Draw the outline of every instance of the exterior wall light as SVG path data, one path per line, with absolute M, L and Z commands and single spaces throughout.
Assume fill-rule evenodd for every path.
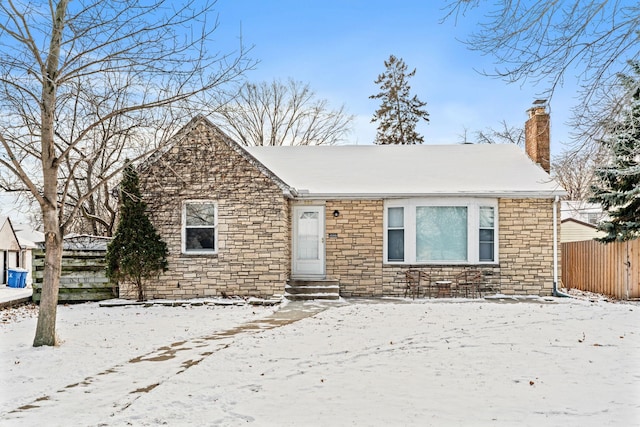
M 338 210 L 334 210 L 333 212 L 333 216 L 337 218 L 338 216 L 339 218 L 340 212 Z

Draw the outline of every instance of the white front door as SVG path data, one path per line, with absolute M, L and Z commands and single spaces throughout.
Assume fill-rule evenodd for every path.
M 324 276 L 325 272 L 324 217 L 324 206 L 293 206 L 294 225 L 293 232 L 293 257 L 292 274 L 295 276 L 310 276 L 315 277 Z

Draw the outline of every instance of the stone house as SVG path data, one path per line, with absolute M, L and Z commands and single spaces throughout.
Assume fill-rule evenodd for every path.
M 557 272 L 554 268 L 554 228 L 558 197 L 565 193 L 549 175 L 549 117 L 543 107 L 533 107 L 526 128 L 529 157 L 515 145 L 473 145 L 242 147 L 203 117 L 196 117 L 175 136 L 171 144 L 140 166 L 140 186 L 152 220 L 169 249 L 169 269 L 147 290 L 148 297 L 176 299 L 229 295 L 267 297 L 284 294 L 286 285 L 306 280 L 321 281 L 344 296 L 401 296 L 405 290 L 404 272 L 411 267 L 427 271 L 434 280 L 450 280 L 464 269 L 477 268 L 506 295 L 551 294 Z M 121 286 L 121 296 L 129 296 L 127 288 Z

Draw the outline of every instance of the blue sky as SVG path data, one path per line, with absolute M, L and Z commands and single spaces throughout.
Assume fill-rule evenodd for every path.
M 403 58 L 409 69 L 417 68 L 416 74 L 410 81 L 413 93 L 426 102 L 431 122 L 418 128 L 427 143 L 460 143 L 466 127 L 471 138 L 474 131 L 500 127 L 502 120 L 513 126 L 523 126 L 527 110 L 546 88 L 526 83 L 507 84 L 503 81 L 480 75 L 476 70 L 495 68 L 492 59 L 470 50 L 461 42 L 474 28 L 479 18 L 471 16 L 456 23 L 452 20 L 442 23 L 444 1 L 409 1 L 393 2 L 373 0 L 273 1 L 247 0 L 217 0 L 220 26 L 216 33 L 216 47 L 223 51 L 237 45 L 240 33 L 246 46 L 254 46 L 249 56 L 261 62 L 246 77 L 251 81 L 292 78 L 308 83 L 320 98 L 328 99 L 333 106 L 344 104 L 349 112 L 356 116 L 354 131 L 349 139 L 350 143 L 371 144 L 375 135 L 376 123 L 369 123 L 380 101 L 367 98 L 379 91 L 374 81 L 384 69 L 383 61 L 391 54 Z M 559 154 L 564 148 L 563 143 L 570 143 L 568 128 L 564 125 L 569 117 L 575 83 L 567 79 L 565 86 L 556 93 L 550 105 L 552 120 L 552 154 Z
M 237 48 L 241 34 L 245 45 L 253 47 L 249 55 L 260 63 L 245 77 L 253 82 L 292 78 L 309 84 L 319 97 L 327 99 L 335 107 L 344 104 L 350 114 L 355 115 L 354 131 L 350 136 L 348 144 L 371 144 L 375 136 L 376 123 L 369 123 L 380 101 L 367 98 L 380 90 L 373 82 L 384 69 L 383 61 L 393 54 L 404 59 L 409 69 L 417 68 L 416 74 L 410 81 L 413 93 L 426 103 L 430 118 L 430 124 L 421 124 L 418 129 L 427 144 L 443 144 L 460 143 L 466 127 L 471 138 L 474 131 L 498 128 L 503 120 L 512 126 L 524 126 L 526 111 L 546 88 L 527 84 L 510 84 L 481 75 L 473 69 L 494 69 L 492 59 L 471 51 L 461 42 L 474 28 L 481 16 L 470 16 L 456 24 L 452 20 L 442 24 L 444 0 L 406 0 L 394 2 L 375 0 L 218 0 L 215 8 L 218 12 L 219 25 L 210 48 L 225 54 Z M 564 87 L 557 91 L 550 105 L 552 120 L 552 154 L 559 154 L 569 142 L 569 129 L 563 124 L 568 120 L 576 83 L 567 78 Z M 0 194 L 0 214 L 17 215 L 7 209 L 14 204 Z

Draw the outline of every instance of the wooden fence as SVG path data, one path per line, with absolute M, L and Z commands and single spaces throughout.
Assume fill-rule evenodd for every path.
M 106 251 L 100 250 L 63 250 L 62 268 L 58 302 L 98 301 L 118 297 L 118 288 L 106 278 L 105 269 L 105 257 Z M 44 264 L 44 250 L 35 250 L 33 258 L 33 294 L 32 298 L 34 302 L 39 302 L 41 298 Z
M 592 240 L 588 241 L 562 243 L 562 281 L 565 287 L 569 289 L 573 288 L 607 295 L 619 299 L 635 299 L 640 298 L 640 238 L 632 241 L 611 243 L 606 245 Z

